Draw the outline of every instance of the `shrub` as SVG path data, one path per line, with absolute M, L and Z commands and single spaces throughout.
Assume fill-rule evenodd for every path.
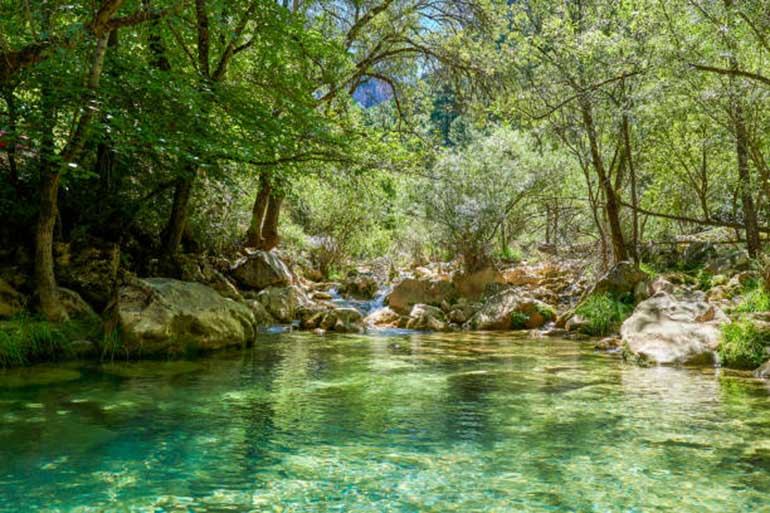
M 722 366 L 743 369 L 752 369 L 758 367 L 768 359 L 766 346 L 770 345 L 770 333 L 760 330 L 751 322 L 746 319 L 725 324 L 721 327 L 722 335 L 722 340 L 718 349 L 718 353 Z
M 526 328 L 526 325 L 530 320 L 529 316 L 525 313 L 517 311 L 511 312 L 511 329 L 518 330 Z
M 597 294 L 589 296 L 577 309 L 575 313 L 585 319 L 587 324 L 584 330 L 587 334 L 594 336 L 606 336 L 617 329 L 624 320 L 630 316 L 633 310 L 633 305 L 629 302 L 620 299 L 611 294 Z
M 736 307 L 735 311 L 743 313 L 770 311 L 770 294 L 762 288 L 755 285 L 755 288 L 749 290 L 749 291 L 744 297 L 742 302 Z
M 535 307 L 539 314 L 543 316 L 547 322 L 551 321 L 551 320 L 555 319 L 556 315 L 555 311 L 549 306 L 541 304 L 536 304 Z

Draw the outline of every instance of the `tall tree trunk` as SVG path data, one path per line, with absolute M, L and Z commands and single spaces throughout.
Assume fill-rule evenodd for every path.
M 262 240 L 259 249 L 268 251 L 276 247 L 279 241 L 278 228 L 278 224 L 281 205 L 284 198 L 283 194 L 274 194 L 270 194 L 262 228 Z
M 267 173 L 263 173 L 260 177 L 260 189 L 256 196 L 252 211 L 252 216 L 250 226 L 247 232 L 246 243 L 246 247 L 260 247 L 262 242 L 262 235 L 263 225 L 269 200 L 271 193 L 271 186 Z
M 54 270 L 53 247 L 54 231 L 57 215 L 57 203 L 58 187 L 61 176 L 58 172 L 49 171 L 47 163 L 40 176 L 40 204 L 36 232 L 35 261 L 35 272 L 36 286 L 41 310 L 48 320 L 55 321 L 65 320 L 67 315 L 58 298 L 58 290 L 55 278 Z
M 187 224 L 189 205 L 194 178 L 195 170 L 190 167 L 185 171 L 193 173 L 177 178 L 176 182 L 172 207 L 168 223 L 164 231 L 164 239 L 163 248 L 165 256 L 172 256 L 176 254 Z
M 748 254 L 752 258 L 758 257 L 761 250 L 757 216 L 752 195 L 751 176 L 749 166 L 748 137 L 742 107 L 736 99 L 734 113 L 737 163 L 738 169 L 738 184 L 743 211 Z
M 638 213 L 637 209 L 638 205 L 636 171 L 633 162 L 630 138 L 630 131 L 628 119 L 628 115 L 624 112 L 623 117 L 623 137 L 626 156 L 625 161 L 628 167 L 630 177 L 631 191 L 632 217 L 632 242 L 630 250 L 634 263 L 638 265 L 640 263 L 638 247 L 639 243 L 639 232 Z
M 58 299 L 58 291 L 54 272 L 53 245 L 54 231 L 58 214 L 58 189 L 61 179 L 61 171 L 52 169 L 51 157 L 53 153 L 53 127 L 51 123 L 41 145 L 40 204 L 36 233 L 35 268 L 36 288 L 43 314 L 50 320 L 59 320 L 66 319 L 67 315 Z M 66 165 L 79 158 L 85 145 L 88 129 L 97 109 L 95 96 L 103 69 L 109 33 L 102 33 L 98 38 L 87 82 L 88 93 L 83 102 L 83 112 L 78 120 L 74 133 L 62 151 L 59 157 Z M 49 93 L 43 92 L 49 96 L 43 100 L 44 110 L 54 113 L 54 108 Z
M 628 259 L 620 219 L 620 208 L 616 192 L 608 175 L 601 155 L 590 103 L 584 97 L 581 101 L 581 108 L 584 127 L 586 129 L 589 141 L 592 163 L 605 196 L 606 211 L 610 232 L 614 259 L 616 263 Z

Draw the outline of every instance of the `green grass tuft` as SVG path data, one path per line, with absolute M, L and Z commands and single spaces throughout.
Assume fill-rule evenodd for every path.
M 59 323 L 52 323 L 27 314 L 23 314 L 12 319 L 0 322 L 0 368 L 19 366 L 34 362 L 55 360 L 70 356 L 72 342 L 79 339 L 90 339 L 97 335 L 99 330 L 98 322 L 77 319 Z
M 587 325 L 583 330 L 586 334 L 594 336 L 606 336 L 616 330 L 624 320 L 630 316 L 633 311 L 633 304 L 624 297 L 625 301 L 617 298 L 610 294 L 597 294 L 588 297 L 577 309 L 575 313 L 586 320 Z
M 755 285 L 755 287 L 749 290 L 743 298 L 742 302 L 735 308 L 735 311 L 741 313 L 749 313 L 770 311 L 770 294 L 762 288 Z
M 722 366 L 741 369 L 753 369 L 763 364 L 769 358 L 766 348 L 770 343 L 770 333 L 760 330 L 750 320 L 741 320 L 725 324 L 721 327 L 722 335 L 722 341 L 718 349 L 718 353 Z
M 556 314 L 554 310 L 549 306 L 537 303 L 535 307 L 539 314 L 543 316 L 546 322 L 550 322 L 556 318 Z

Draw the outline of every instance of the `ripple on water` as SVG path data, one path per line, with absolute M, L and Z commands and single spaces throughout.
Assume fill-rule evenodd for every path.
M 770 402 L 766 385 L 743 374 L 700 369 L 642 368 L 621 364 L 617 356 L 595 353 L 590 345 L 557 340 L 530 340 L 503 334 L 465 333 L 428 335 L 319 337 L 289 333 L 262 339 L 251 352 L 224 352 L 196 362 L 147 362 L 107 366 L 98 372 L 66 368 L 68 379 L 54 380 L 45 372 L 25 371 L 0 392 L 0 511 L 97 512 L 105 511 L 222 512 L 532 512 L 770 512 Z

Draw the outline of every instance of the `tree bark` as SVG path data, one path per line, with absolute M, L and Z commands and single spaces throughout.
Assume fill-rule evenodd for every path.
M 638 265 L 640 262 L 638 249 L 639 241 L 639 232 L 638 213 L 637 209 L 638 203 L 637 190 L 636 171 L 633 164 L 632 151 L 630 139 L 630 131 L 628 119 L 628 115 L 624 112 L 623 117 L 623 135 L 626 157 L 625 161 L 628 167 L 630 177 L 631 191 L 631 202 L 633 206 L 632 213 L 632 242 L 630 250 L 634 263 Z
M 177 178 L 176 182 L 172 207 L 168 223 L 164 231 L 164 236 L 163 251 L 166 256 L 172 256 L 176 254 L 184 233 L 188 218 L 189 204 L 195 172 L 195 170 L 188 167 L 187 171 L 191 174 Z
M 610 178 L 607 174 L 600 150 L 590 103 L 584 97 L 581 101 L 581 110 L 583 121 L 589 140 L 592 163 L 602 188 L 605 194 L 606 212 L 609 226 L 613 252 L 615 262 L 627 260 L 627 254 L 619 216 L 620 210 L 618 199 Z
M 751 258 L 757 258 L 761 250 L 761 244 L 759 235 L 758 222 L 752 194 L 751 178 L 749 166 L 748 136 L 743 115 L 743 110 L 738 100 L 736 101 L 734 112 L 737 163 L 738 171 L 738 184 L 744 216 L 745 229 L 748 253 Z
M 53 243 L 54 231 L 57 215 L 57 202 L 58 188 L 61 176 L 58 172 L 52 172 L 46 169 L 40 175 L 40 210 L 38 216 L 36 232 L 35 263 L 35 273 L 37 292 L 41 310 L 48 320 L 55 321 L 67 320 L 67 315 L 58 298 L 58 291 L 54 272 Z
M 258 249 L 266 251 L 271 250 L 277 246 L 279 241 L 278 226 L 281 205 L 284 198 L 283 194 L 274 194 L 270 194 L 262 228 L 262 239 Z
M 252 211 L 252 217 L 250 226 L 247 232 L 246 243 L 246 247 L 260 247 L 262 240 L 262 235 L 263 225 L 269 200 L 271 193 L 271 187 L 269 179 L 265 172 L 260 177 L 260 188 L 255 199 Z

